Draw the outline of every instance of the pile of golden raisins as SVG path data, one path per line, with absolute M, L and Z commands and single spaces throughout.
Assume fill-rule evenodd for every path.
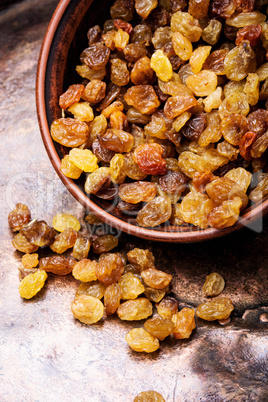
M 53 140 L 66 147 L 60 169 L 68 178 L 77 179 L 85 174 L 85 193 L 110 200 L 120 213 L 133 216 L 140 227 L 154 227 L 164 223 L 177 226 L 190 224 L 202 229 L 209 227 L 220 229 L 234 225 L 242 212 L 250 203 L 262 200 L 268 193 L 267 152 L 268 142 L 268 25 L 266 18 L 266 2 L 261 0 L 159 0 L 116 0 L 110 10 L 111 19 L 107 20 L 102 27 L 95 25 L 87 31 L 88 46 L 80 55 L 80 64 L 75 67 L 81 82 L 72 85 L 60 96 L 59 103 L 64 116 L 52 122 L 51 133 Z
M 118 239 L 114 236 L 109 234 L 91 238 L 89 234 L 80 234 L 81 223 L 72 215 L 64 213 L 58 214 L 53 218 L 52 227 L 42 220 L 31 219 L 31 214 L 27 206 L 23 204 L 17 204 L 8 217 L 10 227 L 15 234 L 12 243 L 15 248 L 23 254 L 20 270 L 20 279 L 19 292 L 22 298 L 29 299 L 35 296 L 44 286 L 49 273 L 57 275 L 65 275 L 72 274 L 75 279 L 80 281 L 71 308 L 74 317 L 84 324 L 93 324 L 107 316 L 116 313 L 121 320 L 130 321 L 146 320 L 143 327 L 132 329 L 126 336 L 126 341 L 134 351 L 151 353 L 159 349 L 159 341 L 163 341 L 166 337 L 170 335 L 177 339 L 188 339 L 196 326 L 195 321 L 195 314 L 199 317 L 208 321 L 228 319 L 234 308 L 230 299 L 225 297 L 216 297 L 198 306 L 196 311 L 189 307 L 183 307 L 179 312 L 177 300 L 169 295 L 172 276 L 156 268 L 154 255 L 147 249 L 134 248 L 126 253 L 113 251 L 118 245 Z M 206 296 L 218 296 L 223 290 L 225 286 L 224 278 L 217 273 L 212 273 L 207 278 L 202 290 Z M 48 249 L 50 255 L 40 258 L 37 252 L 39 248 Z M 85 219 L 91 224 L 96 222 L 94 215 L 90 214 Z M 88 258 L 90 249 L 93 251 L 91 260 Z

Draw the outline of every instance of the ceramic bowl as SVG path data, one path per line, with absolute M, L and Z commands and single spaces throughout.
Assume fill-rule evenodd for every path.
M 61 0 L 51 20 L 42 45 L 38 66 L 36 94 L 38 118 L 43 141 L 50 160 L 61 180 L 75 198 L 87 209 L 92 211 L 105 222 L 114 227 L 127 233 L 146 239 L 170 242 L 192 242 L 206 240 L 216 237 L 222 236 L 246 226 L 254 225 L 255 220 L 263 216 L 268 211 L 268 202 L 267 198 L 262 202 L 253 205 L 244 210 L 239 220 L 234 226 L 220 230 L 210 228 L 201 230 L 191 225 L 180 226 L 164 225 L 154 228 L 144 228 L 137 226 L 133 217 L 122 214 L 111 202 L 103 200 L 95 196 L 88 197 L 83 191 L 84 179 L 74 181 L 64 176 L 60 170 L 60 160 L 64 154 L 63 147 L 51 139 L 49 128 L 54 119 L 61 117 L 61 110 L 58 104 L 59 96 L 72 84 L 78 82 L 75 67 L 79 62 L 79 55 L 87 46 L 86 34 L 89 27 L 97 24 L 102 25 L 109 16 L 109 8 L 113 2 L 106 0 Z

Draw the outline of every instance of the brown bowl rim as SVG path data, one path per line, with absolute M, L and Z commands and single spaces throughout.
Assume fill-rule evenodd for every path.
M 61 0 L 58 5 L 51 19 L 45 34 L 41 48 L 38 63 L 36 81 L 36 102 L 38 122 L 43 142 L 49 158 L 56 172 L 63 183 L 74 197 L 84 208 L 93 212 L 102 220 L 112 226 L 126 233 L 142 238 L 155 241 L 188 243 L 207 240 L 226 235 L 250 224 L 258 219 L 268 212 L 268 198 L 264 201 L 255 206 L 239 218 L 239 221 L 234 225 L 227 228 L 221 229 L 210 228 L 183 232 L 167 231 L 162 231 L 154 229 L 146 229 L 121 220 L 102 209 L 87 197 L 78 187 L 73 180 L 66 177 L 60 170 L 60 159 L 51 137 L 46 113 L 45 92 L 45 83 L 47 63 L 50 50 L 53 39 L 60 21 L 71 0 Z

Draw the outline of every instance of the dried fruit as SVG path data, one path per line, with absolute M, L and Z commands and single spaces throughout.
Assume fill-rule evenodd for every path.
M 157 2 L 153 0 L 116 0 L 111 9 L 111 19 L 105 21 L 103 28 L 97 25 L 87 31 L 88 46 L 80 55 L 81 65 L 76 67 L 77 74 L 88 81 L 72 85 L 61 97 L 60 105 L 75 117 L 58 119 L 51 126 L 52 138 L 64 146 L 73 148 L 70 153 L 61 160 L 61 171 L 69 178 L 79 178 L 84 171 L 92 174 L 86 175 L 85 192 L 107 201 L 114 201 L 112 205 L 120 213 L 130 216 L 139 226 L 154 227 L 169 220 L 172 225 L 199 224 L 203 227 L 229 225 L 238 219 L 238 214 L 247 204 L 247 195 L 234 192 L 243 201 L 223 198 L 220 203 L 207 198 L 205 187 L 215 180 L 213 172 L 219 177 L 240 166 L 254 172 L 265 169 L 266 150 L 268 146 L 268 110 L 258 108 L 258 101 L 268 101 L 268 64 L 265 60 L 268 46 L 268 27 L 263 9 L 263 1 L 219 0 L 174 0 Z M 79 260 L 88 253 L 88 243 L 81 240 L 81 246 L 84 250 L 76 254 Z M 241 183 L 241 176 L 231 177 Z M 191 208 L 200 208 L 199 214 L 194 212 Z M 131 21 L 136 10 L 138 17 Z M 219 191 L 225 192 L 225 183 Z M 191 192 L 187 191 L 188 181 Z
M 97 264 L 97 261 L 86 259 L 82 259 L 74 265 L 72 272 L 73 275 L 75 279 L 79 280 L 82 282 L 87 282 L 96 281 L 97 279 L 96 272 L 95 272 Z
M 178 56 L 184 61 L 185 61 L 189 60 L 192 54 L 193 50 L 192 44 L 190 40 L 189 40 L 183 35 L 178 31 L 175 31 L 172 36 L 172 45 L 177 56 Z
M 257 202 L 261 200 L 268 194 L 268 176 L 265 176 L 250 193 L 249 195 L 249 199 L 254 202 Z
M 158 305 L 156 305 L 158 314 L 162 317 L 166 319 L 171 319 L 173 315 L 177 313 L 178 311 L 178 304 L 177 300 L 169 296 L 168 296 L 163 299 L 162 299 Z
M 243 190 L 246 193 L 249 186 L 251 182 L 252 174 L 245 169 L 241 167 L 237 168 L 235 168 L 228 171 L 224 176 L 232 180 L 238 184 Z
M 180 133 L 187 139 L 192 140 L 190 141 L 198 140 L 200 137 L 205 128 L 206 124 L 206 114 L 204 113 L 199 113 L 191 116 L 191 117 L 183 127 L 181 128 Z
M 93 241 L 92 246 L 93 252 L 96 254 L 101 254 L 106 253 L 110 251 L 118 245 L 118 238 L 112 235 L 104 235 L 98 237 Z
M 146 298 L 137 298 L 139 299 L 129 300 L 125 302 L 124 302 L 118 307 L 117 312 L 118 315 L 121 320 L 133 321 L 134 320 L 141 320 L 146 318 L 152 315 L 153 307 L 150 301 Z
M 55 232 L 54 229 L 47 225 L 48 224 L 44 221 L 33 220 L 27 225 L 22 227 L 21 231 L 20 229 L 20 234 L 21 234 L 32 244 L 36 246 L 41 247 L 49 245 L 53 242 L 55 236 Z
M 94 118 L 94 114 L 92 109 L 88 102 L 81 102 L 79 103 L 75 103 L 71 106 L 68 108 L 68 112 L 72 113 L 75 118 L 83 122 L 83 121 L 88 122 L 92 121 Z
M 155 74 L 153 68 L 152 68 L 150 59 L 146 56 L 139 58 L 135 63 L 131 71 L 131 75 L 130 76 L 131 80 L 134 85 L 142 85 L 153 84 L 155 80 Z
M 263 135 L 258 138 L 253 142 L 250 153 L 253 158 L 259 158 L 263 155 L 266 150 L 268 146 L 268 131 L 266 131 Z
M 216 272 L 215 272 L 213 273 L 212 273 L 206 277 L 206 280 L 202 288 L 202 290 L 206 296 L 218 296 L 223 290 L 225 286 L 225 282 L 222 276 Z
M 32 253 L 38 250 L 39 247 L 29 242 L 25 236 L 20 233 L 17 233 L 14 237 L 12 241 L 12 243 L 13 247 L 20 251 L 24 253 Z
M 84 89 L 84 85 L 78 84 L 73 84 L 75 85 L 71 85 L 66 92 L 61 95 L 59 99 L 59 104 L 62 109 L 67 109 L 72 105 L 80 100 L 82 94 L 83 94 L 85 87 Z
M 142 283 L 133 273 L 129 272 L 127 272 L 120 277 L 118 281 L 118 285 L 119 285 L 121 292 L 121 297 L 123 300 L 136 299 L 138 296 L 144 292 L 144 287 Z
M 178 171 L 168 171 L 166 175 L 160 177 L 159 180 L 159 185 L 161 189 L 165 192 L 169 194 L 175 194 L 179 195 L 187 188 L 188 178 L 182 173 Z
M 51 126 L 51 135 L 54 141 L 58 142 L 62 145 L 69 147 L 76 147 L 82 145 L 87 139 L 89 134 L 89 130 L 87 124 L 78 120 L 70 118 L 61 118 L 54 121 Z
M 144 45 L 141 43 L 130 43 L 126 45 L 124 49 L 124 53 L 125 59 L 129 62 L 134 63 L 139 59 L 145 56 L 146 56 L 147 52 L 145 45 Z
M 58 254 L 62 254 L 63 253 L 68 249 L 74 246 L 75 243 L 78 235 L 76 231 L 76 230 L 71 227 L 67 227 L 64 231 L 57 235 L 54 240 L 52 244 L 50 246 L 51 250 Z
M 202 69 L 204 63 L 208 57 L 210 53 L 212 47 L 210 46 L 199 46 L 201 47 L 196 48 L 191 55 L 189 62 L 191 66 L 191 68 L 194 74 L 195 74 L 199 73 Z
M 73 247 L 73 252 L 72 254 L 74 258 L 80 261 L 81 260 L 85 258 L 87 258 L 90 248 L 91 244 L 90 240 L 84 237 L 80 236 L 78 236 Z
M 124 267 L 122 259 L 119 254 L 115 253 L 112 253 L 105 255 L 98 263 L 95 270 L 98 280 L 106 286 L 108 286 L 118 281 L 122 274 L 124 270 Z
M 166 319 L 160 316 L 157 316 L 157 315 L 152 318 L 148 319 L 144 324 L 145 330 L 151 334 L 153 336 L 161 341 L 163 341 L 166 337 L 170 335 L 174 329 L 175 325 L 174 324 L 170 319 Z
M 147 298 L 151 301 L 157 303 L 161 301 L 165 295 L 166 293 L 166 289 L 161 290 L 157 289 L 154 289 L 149 287 L 145 287 L 144 293 Z
M 88 101 L 89 103 L 93 105 L 100 102 L 105 96 L 106 90 L 106 83 L 100 80 L 96 79 L 94 79 L 89 82 L 86 86 L 82 96 L 84 100 Z
M 56 255 L 54 256 L 41 258 L 39 262 L 39 268 L 42 269 L 47 272 L 50 272 L 57 275 L 66 275 L 72 272 L 72 270 L 76 262 L 74 259 Z
M 31 220 L 31 213 L 27 205 L 25 205 L 21 203 L 17 203 L 14 209 L 9 213 L 8 218 L 8 222 L 10 227 L 13 232 L 18 231 L 26 224 Z
M 119 190 L 119 194 L 120 198 L 124 201 L 132 204 L 136 204 L 140 202 L 147 202 L 151 200 L 155 197 L 156 193 L 156 188 L 154 183 L 138 181 L 134 183 L 128 183 L 120 185 Z
M 83 323 L 88 324 L 92 324 L 97 322 L 103 317 L 104 311 L 104 307 L 101 301 L 91 296 L 84 295 L 80 295 L 75 298 L 71 305 L 71 309 L 74 317 Z
M 109 315 L 114 314 L 120 305 L 121 295 L 121 291 L 120 287 L 117 283 L 113 283 L 107 287 L 106 288 L 104 292 L 104 305 L 106 310 L 106 314 Z
M 138 165 L 141 171 L 146 174 L 154 174 L 152 175 L 161 174 L 166 174 L 166 166 L 165 168 L 166 163 L 162 156 L 163 152 L 161 145 L 154 143 L 150 144 L 146 144 L 142 145 L 135 149 L 134 154 L 134 160 Z
M 203 29 L 202 34 L 202 38 L 203 40 L 211 45 L 215 45 L 218 41 L 219 40 L 222 28 L 222 24 L 220 21 L 213 19 L 211 20 L 210 20 L 207 26 Z
M 209 225 L 208 218 L 208 214 L 212 211 L 216 204 L 205 194 L 199 193 L 195 191 L 191 191 L 184 197 L 181 203 L 180 210 L 181 216 L 184 221 L 190 223 L 203 229 L 207 228 Z
M 234 0 L 212 0 L 211 9 L 212 14 L 214 15 L 218 15 L 222 17 L 227 18 L 231 17 L 234 13 L 236 9 L 236 1 Z
M 150 391 L 152 390 L 148 391 L 141 392 L 134 398 L 134 402 L 165 402 L 164 397 L 163 399 L 162 395 L 155 391 Z
M 222 88 L 219 86 L 218 86 L 215 91 L 210 94 L 203 100 L 204 106 L 204 111 L 208 113 L 212 111 L 212 109 L 218 109 L 222 101 Z
M 208 13 L 208 9 L 210 1 L 208 0 L 190 0 L 189 3 L 188 12 L 194 17 L 198 19 L 200 19 L 206 17 Z
M 153 54 L 151 58 L 151 64 L 150 62 L 151 67 L 155 72 L 158 78 L 165 82 L 170 80 L 172 76 L 172 66 L 168 58 L 161 49 L 157 49 Z
M 172 276 L 162 271 L 158 270 L 154 268 L 147 268 L 149 269 L 142 270 L 141 274 L 142 278 L 147 286 L 148 286 L 155 289 L 163 289 L 167 287 L 170 283 L 172 279 Z
M 38 265 L 39 261 L 39 257 L 37 253 L 32 253 L 34 254 L 24 254 L 22 257 L 22 263 L 25 268 L 29 269 L 34 268 Z
M 152 10 L 157 7 L 158 2 L 156 1 L 158 0 L 135 0 L 135 7 L 137 14 L 146 19 L 149 15 Z
M 186 12 L 177 11 L 172 15 L 171 20 L 171 30 L 175 32 L 177 31 L 181 33 L 183 35 L 191 42 L 197 42 L 200 38 L 202 34 L 202 29 L 199 24 L 198 20 L 196 19 L 190 14 Z
M 102 146 L 106 148 L 115 152 L 123 153 L 126 152 L 130 152 L 133 146 L 134 142 L 133 136 L 127 132 L 122 130 L 119 130 L 115 128 L 111 128 L 113 129 L 108 129 L 105 134 L 100 137 L 99 140 Z
M 195 312 L 192 308 L 184 307 L 181 311 L 173 315 L 171 319 L 174 324 L 174 328 L 172 333 L 175 338 L 178 339 L 185 339 L 189 338 L 192 332 L 195 328 L 196 327 L 195 322 L 195 317 L 194 319 Z
M 155 30 L 154 35 L 152 39 L 152 43 L 155 49 L 160 49 L 164 47 L 164 45 L 170 42 L 172 36 L 172 32 L 169 26 L 162 26 L 164 27 L 159 27 Z
M 140 271 L 151 268 L 154 268 L 154 263 L 155 259 L 152 253 L 148 249 L 144 249 L 134 248 L 134 249 L 128 252 L 127 255 L 128 261 L 140 270 Z
M 225 297 L 221 297 L 209 301 L 199 305 L 196 310 L 196 315 L 201 318 L 205 320 L 210 321 L 226 319 L 230 316 L 231 313 L 234 309 L 232 302 L 229 298 Z
M 154 227 L 159 225 L 165 222 L 170 218 L 172 211 L 171 202 L 169 197 L 165 196 L 158 196 L 153 199 L 146 204 L 138 213 L 136 218 L 139 225 L 143 227 Z
M 89 296 L 99 299 L 99 300 L 103 298 L 106 288 L 104 284 L 98 281 L 93 281 L 89 282 L 85 282 L 81 283 L 77 289 L 75 296 L 76 298 L 82 295 Z
M 134 161 L 132 152 L 128 154 L 125 154 L 124 158 L 125 164 L 125 169 L 126 175 L 130 178 L 134 180 L 141 180 L 145 179 L 146 175 L 145 173 L 141 171 L 138 164 Z
M 172 119 L 178 116 L 179 116 L 186 111 L 197 105 L 197 101 L 193 96 L 189 95 L 179 95 L 177 96 L 171 96 L 166 102 L 164 108 L 164 112 L 166 116 L 170 119 Z
M 246 77 L 246 75 L 250 72 L 250 64 L 254 58 L 255 54 L 250 45 L 249 41 L 244 40 L 237 46 L 228 52 L 224 60 L 224 71 L 228 79 L 232 80 L 239 81 Z
M 111 65 L 111 73 L 110 78 L 112 83 L 119 86 L 124 86 L 128 84 L 130 79 L 130 75 L 127 66 L 127 62 L 122 60 L 118 58 L 115 58 L 110 61 Z
M 106 75 L 106 68 L 104 67 L 100 69 L 96 70 L 94 70 L 85 64 L 81 64 L 83 65 L 77 65 L 76 68 L 77 73 L 83 78 L 90 80 L 96 79 L 103 80 L 103 79 Z
M 47 278 L 47 273 L 43 270 L 38 270 L 34 273 L 32 273 L 26 276 L 20 283 L 19 288 L 19 292 L 21 297 L 27 299 L 29 299 L 35 296 L 43 287 Z
M 110 169 L 105 167 L 101 167 L 94 172 L 88 175 L 88 176 L 85 183 L 85 192 L 89 194 L 93 193 L 93 194 L 97 193 L 106 182 L 110 180 Z
M 133 328 L 126 336 L 126 340 L 128 344 L 131 348 L 132 349 L 137 352 L 142 352 L 151 353 L 155 351 L 159 348 L 159 343 L 158 339 L 154 337 L 145 330 L 142 328 Z
M 247 205 L 248 201 L 248 197 L 240 186 L 232 180 L 227 177 L 220 177 L 207 184 L 206 191 L 209 197 L 218 204 L 220 204 L 224 201 L 231 200 L 237 197 L 241 198 L 242 202 L 242 210 Z
M 240 114 L 246 116 L 248 113 L 250 108 L 249 105 L 248 100 L 246 94 L 236 92 L 232 94 L 234 95 L 230 95 L 224 99 L 219 108 L 219 114 L 223 121 L 224 120 L 230 115 L 235 114 Z
M 160 105 L 160 102 L 152 86 L 150 85 L 137 85 L 129 88 L 125 95 L 125 99 L 128 105 L 134 106 L 143 114 L 153 114 Z
M 237 45 L 239 45 L 240 42 L 244 40 L 248 40 L 250 43 L 251 47 L 256 47 L 257 43 L 258 45 L 260 35 L 261 35 L 262 30 L 262 26 L 259 24 L 251 25 L 249 25 L 245 27 L 238 30 L 235 43 Z
M 228 53 L 228 49 L 220 49 L 214 51 L 208 56 L 203 65 L 203 69 L 212 71 L 217 75 L 221 75 L 225 74 L 224 66 L 224 62 L 225 58 Z
M 110 13 L 113 20 L 120 18 L 121 19 L 125 21 L 129 21 L 133 18 L 134 8 L 134 0 L 116 0 L 113 4 L 110 9 Z
M 213 71 L 207 70 L 203 70 L 196 74 L 194 74 L 190 76 L 186 79 L 186 85 L 193 91 L 196 96 L 200 96 L 202 97 L 210 95 L 210 94 L 216 90 L 217 85 L 218 81 L 217 76 Z
M 108 62 L 110 55 L 110 49 L 106 47 L 103 43 L 99 42 L 100 43 L 93 44 L 87 48 L 83 51 L 80 57 L 81 62 L 85 64 L 89 67 L 94 70 L 98 70 L 104 67 L 105 67 Z
M 258 11 L 253 11 L 251 12 L 244 12 L 236 14 L 235 15 L 231 17 L 226 19 L 226 24 L 233 27 L 240 28 L 254 24 L 259 24 L 263 23 L 266 19 L 266 16 Z

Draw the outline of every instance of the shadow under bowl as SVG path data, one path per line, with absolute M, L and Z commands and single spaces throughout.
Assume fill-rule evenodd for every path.
M 97 24 L 101 25 L 110 18 L 109 11 L 112 1 L 106 0 L 99 1 L 85 0 L 61 0 L 53 15 L 45 35 L 40 54 L 37 73 L 36 91 L 37 113 L 41 134 L 47 153 L 54 168 L 60 178 L 69 191 L 83 207 L 91 211 L 108 224 L 122 231 L 145 239 L 168 242 L 192 242 L 201 241 L 223 236 L 244 227 L 248 227 L 268 212 L 268 196 L 261 202 L 250 206 L 244 210 L 237 223 L 231 227 L 219 230 L 212 228 L 202 230 L 191 225 L 179 226 L 164 224 L 154 228 L 143 228 L 138 226 L 134 218 L 120 212 L 114 204 L 92 195 L 88 197 L 83 190 L 84 180 L 73 181 L 65 176 L 60 169 L 60 160 L 67 153 L 64 147 L 53 141 L 50 135 L 50 126 L 54 120 L 61 117 L 61 110 L 58 104 L 59 96 L 72 84 L 81 81 L 75 69 L 76 65 L 79 64 L 79 57 L 82 51 L 88 46 L 86 34 L 89 27 Z

